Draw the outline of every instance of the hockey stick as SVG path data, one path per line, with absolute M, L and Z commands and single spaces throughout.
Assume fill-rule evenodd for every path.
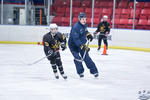
M 83 62 L 87 52 L 86 49 L 83 56 L 83 58 L 80 54 L 81 59 L 77 59 L 75 58 L 76 61 Z M 86 47 L 87 45 L 87 49 L 88 48 L 90 41 L 88 40 Z
M 26 64 L 29 66 L 33 65 L 37 63 L 50 56 L 52 55 L 50 54 L 40 59 L 35 61 L 32 63 Z
M 35 61 L 32 63 L 26 64 L 29 66 L 33 65 L 43 60 L 44 59 L 49 57 L 50 56 L 52 55 L 50 54 L 40 59 Z M 59 52 L 59 50 L 57 51 L 54 53 Z

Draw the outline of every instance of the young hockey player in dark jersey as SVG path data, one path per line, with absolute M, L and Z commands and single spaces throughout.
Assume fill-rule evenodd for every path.
M 66 37 L 64 35 L 57 31 L 58 29 L 57 25 L 55 24 L 50 24 L 50 32 L 44 35 L 43 39 L 44 51 L 47 57 L 50 62 L 51 65 L 56 79 L 59 79 L 59 74 L 58 76 L 57 68 L 60 72 L 61 76 L 65 79 L 67 79 L 67 77 L 64 72 L 61 59 L 59 51 L 61 45 L 62 51 L 66 49 Z
M 98 50 L 100 50 L 101 46 L 101 42 L 103 39 L 104 43 L 105 45 L 106 43 L 106 49 L 108 49 L 108 46 L 107 37 L 110 31 L 110 25 L 107 21 L 108 17 L 106 15 L 104 16 L 103 17 L 103 21 L 99 23 L 97 29 L 94 33 L 94 34 L 98 34 L 96 33 L 100 32 L 98 39 Z

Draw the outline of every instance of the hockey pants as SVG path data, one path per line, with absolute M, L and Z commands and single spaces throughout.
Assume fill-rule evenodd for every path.
M 104 35 L 99 35 L 98 40 L 98 46 L 101 47 L 101 43 L 102 39 L 105 45 L 106 43 L 106 48 L 108 48 L 108 46 L 107 37 Z
M 57 51 L 56 55 L 48 58 L 50 61 L 51 66 L 52 66 L 54 74 L 55 73 L 57 73 L 57 65 L 58 67 L 58 68 L 61 74 L 64 74 L 62 63 L 60 55 L 59 51 L 58 53 Z
M 76 69 L 78 74 L 82 74 L 84 71 L 83 65 L 82 62 L 78 61 L 76 59 L 80 59 L 81 60 L 81 56 L 83 57 L 84 53 L 83 49 L 82 51 L 80 51 L 79 53 L 75 51 L 71 51 L 72 55 L 74 56 L 75 59 L 74 59 L 74 63 L 75 63 Z M 95 74 L 95 73 L 98 73 L 98 71 L 95 64 L 92 60 L 89 55 L 88 52 L 86 54 L 84 59 L 84 61 L 88 69 L 89 69 L 91 74 Z M 79 54 L 80 53 L 80 55 Z M 80 55 L 81 55 L 81 56 Z

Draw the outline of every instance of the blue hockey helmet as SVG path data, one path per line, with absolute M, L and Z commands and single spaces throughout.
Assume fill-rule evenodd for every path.
M 86 14 L 84 13 L 80 13 L 78 16 L 79 21 L 81 18 L 86 18 Z

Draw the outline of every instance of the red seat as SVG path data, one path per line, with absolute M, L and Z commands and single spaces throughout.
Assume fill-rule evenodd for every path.
M 122 14 L 124 14 L 129 15 L 129 14 L 131 10 L 129 9 L 122 9 Z
M 119 28 L 127 28 L 128 23 L 128 19 L 120 19 L 119 26 Z
M 145 8 L 150 8 L 150 2 L 145 2 L 144 7 Z
M 62 18 L 65 14 L 65 12 L 66 8 L 64 7 L 58 7 L 56 10 L 56 16 L 61 16 Z
M 91 14 L 92 12 L 92 8 L 86 8 L 85 11 L 86 14 Z
M 147 19 L 147 16 L 145 15 L 140 15 L 140 19 Z
M 103 0 L 100 4 L 100 7 L 102 8 L 105 7 L 103 8 L 108 8 L 108 2 L 104 1 Z
M 91 18 L 89 17 L 87 17 L 87 23 L 91 23 Z
M 139 18 L 140 10 L 141 9 L 136 9 L 136 11 L 135 18 L 138 19 Z M 128 18 L 133 18 L 134 14 L 134 9 L 132 9 L 130 13 L 130 17 Z
M 116 19 L 114 20 L 114 26 L 116 28 L 118 28 L 118 24 L 119 26 L 120 19 Z M 112 23 L 113 25 L 112 21 L 113 23 L 113 20 L 111 20 L 111 25 Z
M 76 17 L 74 17 L 72 23 L 73 26 L 78 20 L 78 18 Z
M 95 18 L 93 21 L 93 26 L 96 27 L 98 26 L 99 22 L 99 18 Z
M 149 14 L 148 19 L 150 19 L 150 15 Z
M 149 18 L 146 28 L 148 30 L 150 30 L 150 20 Z
M 113 8 L 113 2 L 107 2 L 108 4 L 107 3 L 108 7 L 106 8 L 110 7 L 108 8 Z M 116 5 L 117 5 L 117 4 L 116 3 Z
M 129 8 L 134 8 L 134 2 L 129 2 Z
M 65 16 L 65 13 L 56 13 L 57 18 L 58 16 L 63 17 Z
M 101 8 L 95 8 L 94 10 L 94 14 L 98 14 L 102 13 L 103 9 Z
M 127 27 L 128 29 L 132 29 L 133 27 L 133 19 L 129 19 L 128 22 L 128 26 Z M 137 20 L 135 20 L 135 27 L 137 24 Z
M 58 0 L 59 1 L 55 1 L 53 5 L 56 7 L 61 7 L 62 5 L 62 1 Z
M 129 17 L 129 15 L 121 15 L 121 18 L 124 19 L 128 19 Z
M 73 13 L 78 13 L 79 15 L 80 12 L 84 12 L 84 8 L 73 8 Z
M 142 9 L 141 12 L 142 15 L 150 15 L 150 9 Z
M 147 19 L 139 19 L 138 25 L 147 25 L 147 21 L 148 23 Z
M 87 18 L 87 24 L 89 28 L 91 25 L 91 18 Z
M 70 13 L 70 9 L 71 8 L 67 7 L 65 13 Z
M 78 20 L 78 18 L 76 17 L 73 18 L 73 23 L 77 22 Z
M 52 23 L 56 23 L 57 25 L 61 25 L 61 17 L 55 17 L 52 19 Z
M 90 7 L 91 6 L 89 1 L 84 1 L 81 3 L 81 7 Z
M 69 26 L 70 20 L 70 18 L 68 17 L 62 17 L 61 21 L 61 25 L 64 26 Z
M 136 5 L 137 8 L 144 8 L 144 2 L 138 2 Z
M 73 3 L 73 7 L 80 7 L 80 1 L 74 1 Z
M 100 6 L 100 1 L 95 1 L 95 6 L 94 4 L 95 8 L 99 8 Z
M 128 21 L 128 25 L 133 25 L 133 19 L 129 19 Z M 137 25 L 137 20 L 135 20 L 135 25 Z
M 110 9 L 104 8 L 102 12 L 104 14 L 108 14 L 109 16 L 112 12 L 112 9 Z
M 64 13 L 66 10 L 66 8 L 64 7 L 57 7 L 56 12 L 57 13 Z
M 91 18 L 92 16 L 93 15 L 89 13 L 87 14 L 86 15 L 86 16 Z
M 54 5 L 52 4 L 50 7 L 50 15 L 54 15 L 55 10 L 56 10 Z
M 78 17 L 79 13 L 73 13 L 73 17 Z
M 70 6 L 70 2 L 66 1 L 62 1 L 62 7 L 69 7 Z
M 120 19 L 119 25 L 120 24 L 128 24 L 128 19 Z
M 122 11 L 122 9 L 118 8 L 119 9 L 115 9 L 115 15 L 120 15 Z
M 119 19 L 120 18 L 120 14 L 116 15 L 115 14 L 115 19 Z M 113 17 L 113 16 L 112 15 L 112 17 Z
M 115 26 L 114 24 L 115 28 L 118 28 L 120 20 L 121 19 L 115 19 Z
M 139 21 L 136 27 L 136 29 L 146 29 L 148 22 L 146 19 L 139 19 Z
M 126 1 L 122 2 L 119 2 L 118 7 L 119 8 L 127 8 L 127 3 L 129 2 L 124 2 Z
M 94 14 L 94 20 L 96 18 L 100 18 L 100 14 Z
M 147 25 L 150 27 L 150 20 L 149 18 Z

